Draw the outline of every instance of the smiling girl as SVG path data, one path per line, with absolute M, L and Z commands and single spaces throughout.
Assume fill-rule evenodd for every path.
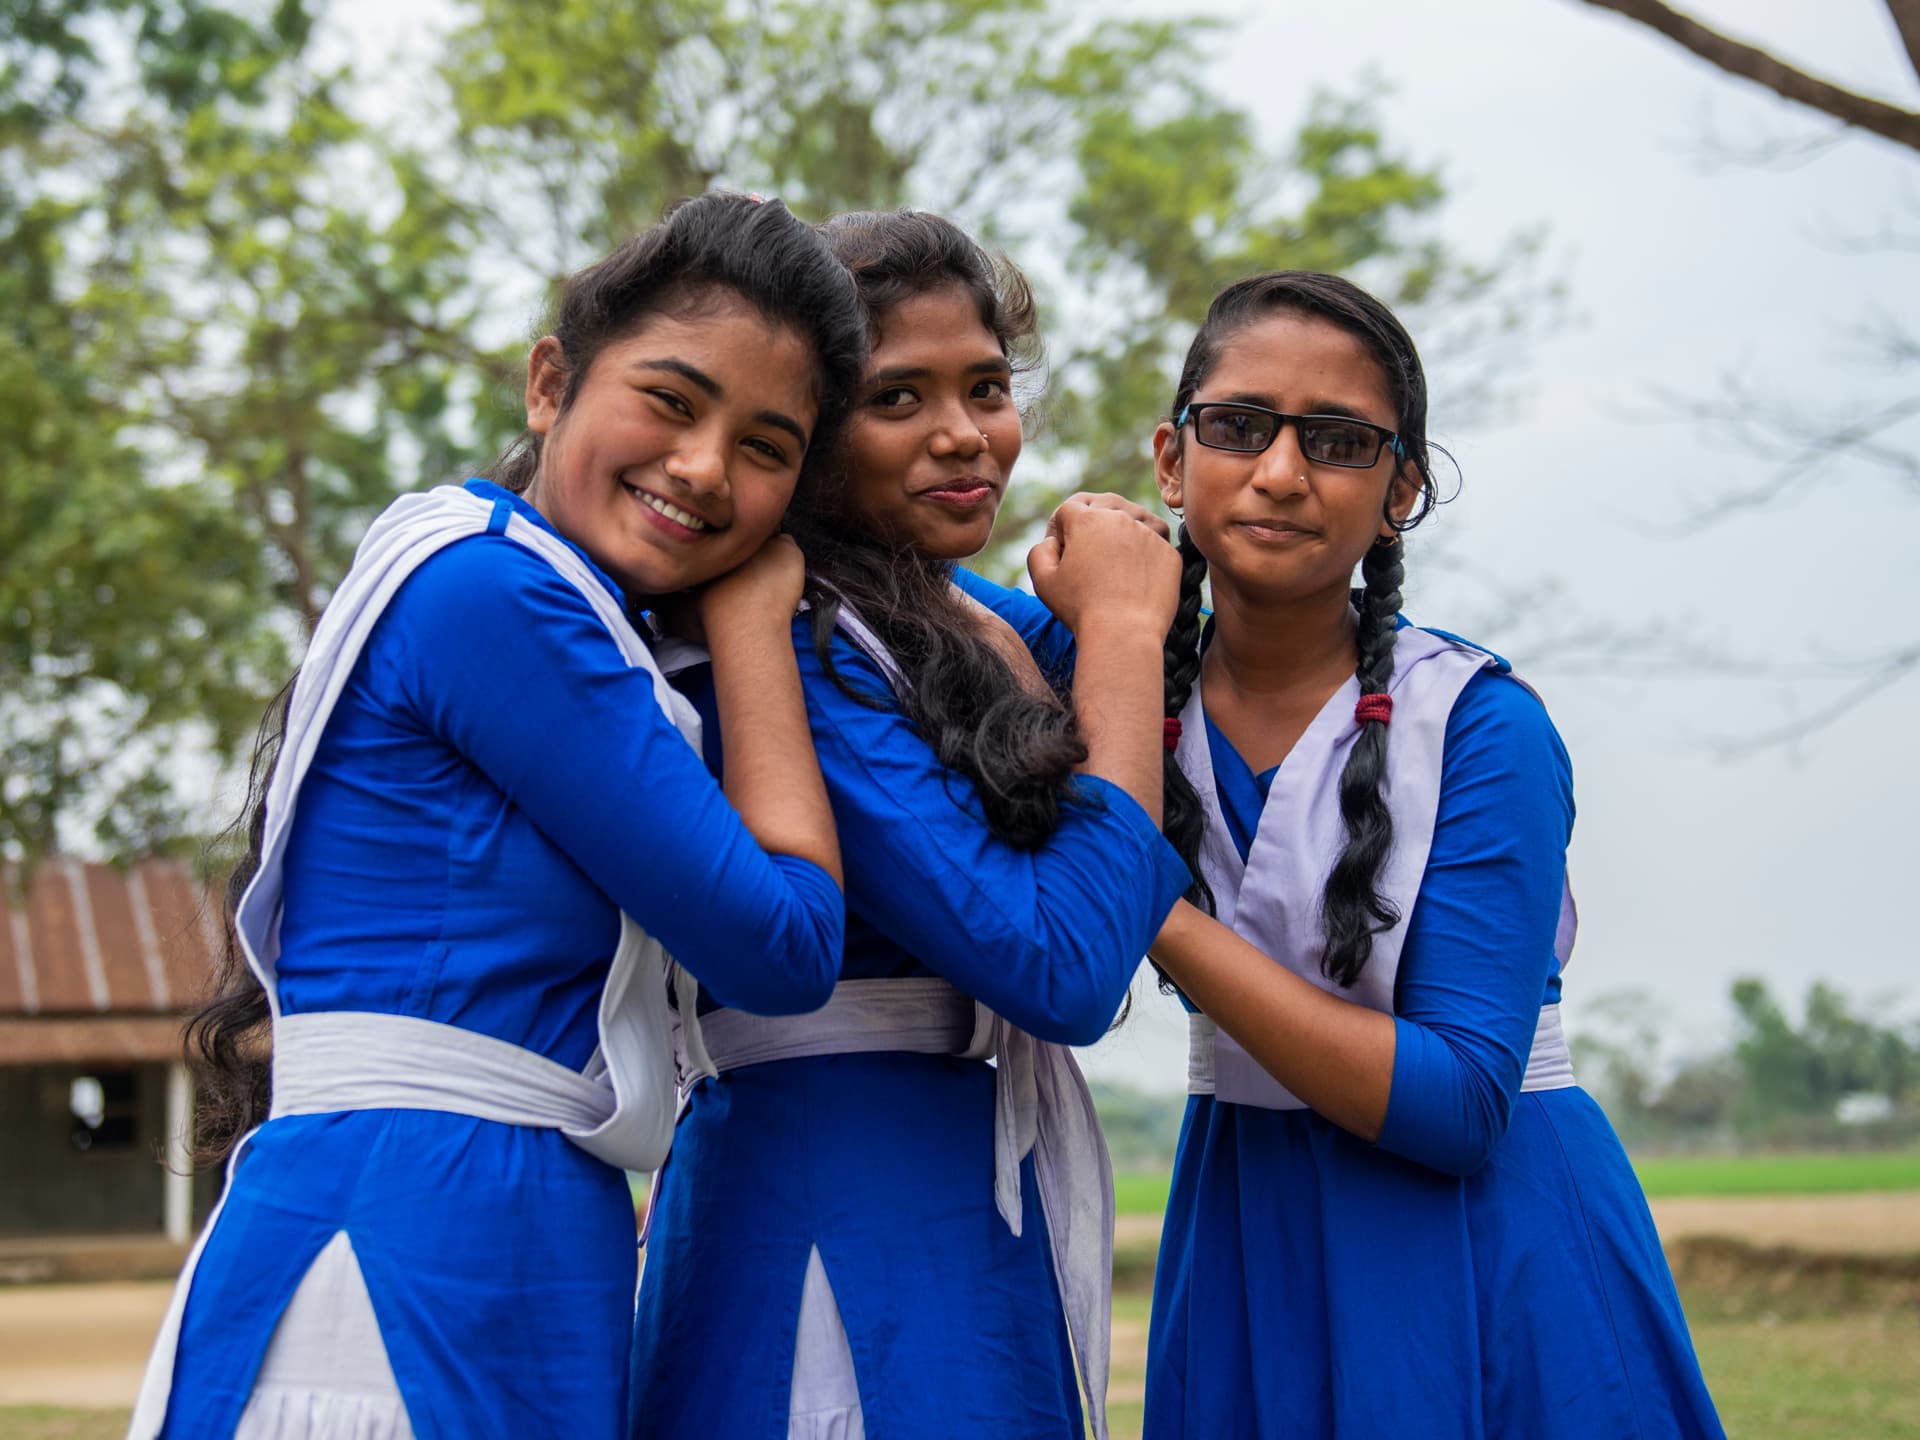
M 132 1431 L 186 1437 L 610 1437 L 623 1431 L 634 1261 L 632 1206 L 622 1168 L 654 1169 L 667 1146 L 674 1103 L 665 950 L 727 1002 L 770 1012 L 810 1010 L 829 995 L 843 935 L 838 853 L 788 635 L 803 571 L 791 542 L 770 539 L 813 454 L 841 420 L 864 353 L 864 323 L 851 282 L 814 234 L 779 206 L 708 195 L 568 281 L 552 328 L 528 360 L 526 436 L 488 480 L 402 498 L 373 525 L 311 640 L 238 875 L 223 994 L 193 1025 L 213 1077 L 227 1081 L 228 1192 L 180 1281 Z M 622 609 L 695 589 L 712 646 L 718 717 L 735 754 L 724 796 L 701 765 L 699 725 Z
M 1146 945 L 1189 878 L 1155 828 L 1160 794 L 1160 650 L 1177 588 L 1177 559 L 1164 540 L 1125 516 L 1078 506 L 1028 557 L 1034 583 L 1079 644 L 1078 667 L 1043 675 L 1014 631 L 956 587 L 955 563 L 985 546 L 1023 441 L 1011 384 L 1034 334 L 1031 302 L 1020 278 L 939 217 L 909 212 L 838 217 L 823 229 L 860 284 L 873 346 L 839 484 L 797 504 L 790 523 L 810 557 L 812 612 L 794 625 L 810 717 L 847 861 L 848 933 L 840 986 L 819 1015 L 771 1021 L 716 1007 L 683 1029 L 692 1092 L 655 1205 L 635 1343 L 635 1390 L 671 1399 L 635 1410 L 639 1440 L 846 1440 L 849 1436 L 1059 1438 L 1082 1434 L 1075 1365 L 1088 1383 L 1095 1434 L 1103 1435 L 1112 1183 L 1087 1090 L 1063 1045 L 1090 1043 L 1109 1026 Z
M 1410 337 L 1381 303 L 1335 276 L 1283 271 L 1238 282 L 1214 300 L 1153 443 L 1161 497 L 1182 514 L 1183 598 L 1166 649 L 1170 764 L 1166 822 L 1205 885 L 1204 905 L 1178 904 L 1151 952 L 1193 1007 L 1190 1090 L 1155 1282 L 1144 1431 L 1149 1440 L 1338 1436 L 1675 1437 L 1721 1434 L 1643 1195 L 1605 1117 L 1574 1081 L 1559 1021 L 1561 975 L 1575 932 L 1564 858 L 1574 815 L 1568 758 L 1542 704 L 1493 654 L 1401 620 L 1402 535 L 1431 503 L 1424 376 Z M 1199 589 L 1211 577 L 1214 613 L 1203 632 Z

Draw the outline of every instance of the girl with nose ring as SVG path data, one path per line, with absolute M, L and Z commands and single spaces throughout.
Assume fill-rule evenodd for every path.
M 1644 1197 L 1605 1116 L 1575 1081 L 1560 1023 L 1563 980 L 1576 929 L 1565 856 L 1574 816 L 1569 759 L 1541 701 L 1495 654 L 1400 616 L 1405 534 L 1433 501 L 1425 376 L 1410 336 L 1381 302 L 1336 276 L 1280 271 L 1243 280 L 1219 294 L 1188 353 L 1169 417 L 1154 432 L 1155 475 L 1166 505 L 1181 513 L 1182 596 L 1166 648 L 1167 832 L 1189 858 L 1195 886 L 1154 940 L 1152 956 L 1192 1009 L 1188 1103 L 1155 1279 L 1144 1432 L 1148 1440 L 1409 1435 L 1581 1440 L 1722 1435 Z M 1210 576 L 1214 613 L 1202 625 L 1201 584 Z
M 1012 385 L 1034 337 L 1032 302 L 1020 277 L 939 216 L 904 212 L 839 216 L 822 230 L 861 288 L 873 344 L 838 483 L 795 507 L 789 524 L 808 555 L 810 611 L 794 625 L 810 718 L 847 863 L 848 938 L 834 999 L 813 1017 L 767 1020 L 720 1006 L 680 1015 L 690 1097 L 654 1211 L 635 1340 L 635 1392 L 673 1390 L 670 1407 L 635 1410 L 634 1440 L 839 1440 L 862 1436 L 1055 1440 L 1084 1433 L 1075 1369 L 1086 1383 L 1092 1432 L 1103 1437 L 1111 1241 L 1111 1177 L 1090 1099 L 1066 1046 L 1092 1042 L 1109 1027 L 1143 952 L 1189 878 L 1155 828 L 1161 788 L 1160 651 L 1177 589 L 1177 557 L 1164 539 L 1122 514 L 1074 506 L 1028 556 L 1034 584 L 1078 644 L 1077 665 L 1038 665 L 1017 633 L 962 589 L 956 565 L 985 546 L 1023 441 Z

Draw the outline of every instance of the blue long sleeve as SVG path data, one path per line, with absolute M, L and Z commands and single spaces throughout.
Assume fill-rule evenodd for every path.
M 1556 961 L 1553 949 L 1574 812 L 1570 762 L 1540 701 L 1514 681 L 1487 673 L 1472 680 L 1449 718 L 1434 839 L 1401 958 L 1395 1008 L 1396 1054 L 1381 1147 L 1439 1171 L 1466 1176 L 1482 1167 L 1507 1128 Z
M 837 978 L 844 923 L 843 899 L 828 874 L 807 860 L 764 853 L 659 705 L 647 672 L 629 667 L 583 597 L 545 561 L 506 538 L 478 537 L 456 543 L 426 562 L 403 587 L 382 624 L 392 627 L 404 704 L 425 728 L 468 759 L 616 904 L 632 916 L 724 1003 L 763 1013 L 801 1013 L 823 1005 Z
M 847 908 L 902 950 L 1021 1029 L 1047 1041 L 1087 1045 L 1105 1032 L 1149 943 L 1188 882 L 1185 868 L 1144 811 L 1121 789 L 1093 776 L 1079 781 L 1086 803 L 1066 806 L 1058 831 L 1039 849 L 1022 851 L 993 836 L 972 783 L 944 768 L 901 712 L 875 663 L 840 635 L 833 641 L 832 660 L 841 677 L 883 706 L 876 709 L 846 694 L 827 673 L 804 621 L 796 623 L 795 638 L 815 742 L 833 804 L 847 871 Z

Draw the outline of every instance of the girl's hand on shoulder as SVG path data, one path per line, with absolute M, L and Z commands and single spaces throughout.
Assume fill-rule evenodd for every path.
M 1076 492 L 1064 501 L 1062 505 L 1081 505 L 1095 508 L 1110 509 L 1126 515 L 1152 530 L 1163 539 L 1171 540 L 1171 531 L 1166 521 L 1147 507 L 1123 495 L 1110 492 Z
M 1078 637 L 1088 625 L 1110 624 L 1151 634 L 1157 641 L 1171 625 L 1178 600 L 1181 566 L 1177 551 L 1167 542 L 1164 525 L 1157 530 L 1137 517 L 1131 501 L 1113 505 L 1070 501 L 1059 507 L 1049 521 L 1046 536 L 1029 552 L 1028 565 L 1037 595 Z M 1119 501 L 1121 497 L 1089 497 Z
M 730 626 L 774 624 L 784 631 L 796 611 L 803 593 L 806 570 L 804 556 L 794 540 L 783 534 L 774 535 L 742 565 L 708 583 L 695 597 L 701 626 L 709 637 Z

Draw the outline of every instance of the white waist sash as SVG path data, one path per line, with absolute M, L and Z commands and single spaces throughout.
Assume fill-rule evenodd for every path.
M 724 1008 L 699 1017 L 699 1030 L 715 1073 L 767 1062 L 805 1056 L 886 1051 L 963 1056 L 973 1052 L 977 1004 L 944 980 L 924 978 L 847 980 L 838 983 L 825 1007 L 803 1015 L 767 1017 Z
M 770 1061 L 806 1056 L 890 1051 L 994 1059 L 996 1092 L 994 1136 L 996 1205 L 1014 1235 L 1022 1234 L 1021 1163 L 1030 1150 L 1069 1331 L 1078 1359 L 1095 1440 L 1108 1437 L 1105 1402 L 1109 1371 L 1114 1203 L 1111 1163 L 1089 1089 L 1068 1047 L 1037 1041 L 941 979 L 927 978 L 842 980 L 824 1008 L 806 1015 L 765 1017 L 723 1009 L 685 1023 L 692 1011 L 684 1008 L 676 1031 L 685 1090 L 705 1076 Z
M 1275 1110 L 1293 1110 L 1309 1108 L 1254 1061 L 1250 1055 L 1204 1015 L 1195 1013 L 1189 1015 L 1188 1094 L 1213 1095 L 1224 1101 Z M 1576 1084 L 1557 1002 L 1542 1006 L 1521 1088 L 1522 1093 L 1569 1088 Z
M 271 1117 L 378 1109 L 412 1109 L 455 1113 L 508 1124 L 557 1129 L 570 1136 L 587 1136 L 615 1113 L 615 1092 L 608 1077 L 593 1079 L 519 1045 L 441 1022 L 389 1013 L 344 1011 L 282 1015 L 275 1031 Z

